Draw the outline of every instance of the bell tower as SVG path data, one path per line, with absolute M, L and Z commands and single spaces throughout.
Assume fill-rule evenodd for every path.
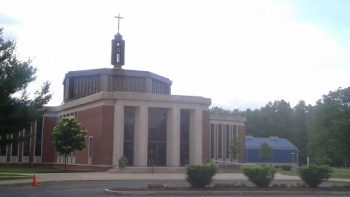
M 119 33 L 120 19 L 123 19 L 123 17 L 120 17 L 119 13 L 117 17 L 116 15 L 115 18 L 118 18 L 118 33 L 115 35 L 113 40 L 112 41 L 112 49 L 111 60 L 111 64 L 115 67 L 113 68 L 121 69 L 124 64 L 125 60 L 125 42 L 123 39 L 121 34 Z

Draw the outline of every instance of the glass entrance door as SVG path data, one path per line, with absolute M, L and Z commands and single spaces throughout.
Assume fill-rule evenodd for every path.
M 160 166 L 165 166 L 166 164 L 166 143 L 164 142 L 150 142 L 148 145 L 148 151 L 149 165 Z

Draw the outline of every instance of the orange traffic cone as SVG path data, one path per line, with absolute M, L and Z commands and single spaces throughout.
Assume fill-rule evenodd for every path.
M 38 186 L 38 185 L 35 174 L 34 173 L 32 185 L 34 186 Z

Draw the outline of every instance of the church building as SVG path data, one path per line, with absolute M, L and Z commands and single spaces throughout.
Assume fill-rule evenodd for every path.
M 57 153 L 52 143 L 53 139 L 52 131 L 60 119 L 67 116 L 74 116 L 81 125 L 87 131 L 86 146 L 83 150 L 74 152 L 68 156 L 67 169 L 76 170 L 104 170 L 113 168 L 118 166 L 118 160 L 124 155 L 128 161 L 127 166 L 136 167 L 146 167 L 151 163 L 155 166 L 180 167 L 190 163 L 200 164 L 210 159 L 219 160 L 232 160 L 229 151 L 229 141 L 235 136 L 239 136 L 244 146 L 245 126 L 245 117 L 229 118 L 210 115 L 209 108 L 212 99 L 198 96 L 172 95 L 171 90 L 172 80 L 148 71 L 128 70 L 122 68 L 125 61 L 125 42 L 119 32 L 119 20 L 118 22 L 118 32 L 112 41 L 112 54 L 111 63 L 114 68 L 104 68 L 87 70 L 69 71 L 64 77 L 63 85 L 64 93 L 64 103 L 58 106 L 46 107 L 46 112 L 42 119 L 37 120 L 31 127 L 19 132 L 17 137 L 29 133 L 33 133 L 34 137 L 22 143 L 10 145 L 1 148 L 0 155 L 0 164 L 24 164 L 28 163 L 42 165 L 49 165 L 55 167 L 61 167 L 64 162 L 64 157 Z M 245 159 L 244 149 L 237 161 L 243 163 Z

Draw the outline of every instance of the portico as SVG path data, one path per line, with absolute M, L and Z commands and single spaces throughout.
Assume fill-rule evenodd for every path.
M 202 163 L 202 141 L 203 129 L 209 129 L 209 123 L 206 128 L 203 128 L 203 113 L 208 113 L 207 109 L 210 104 L 210 100 L 202 97 L 196 97 L 169 95 L 162 95 L 131 93 L 113 93 L 116 100 L 114 107 L 113 156 L 113 166 L 117 166 L 119 158 L 124 155 L 128 158 L 129 165 L 134 166 L 146 166 L 151 162 L 157 166 L 167 166 L 176 167 L 190 163 Z

